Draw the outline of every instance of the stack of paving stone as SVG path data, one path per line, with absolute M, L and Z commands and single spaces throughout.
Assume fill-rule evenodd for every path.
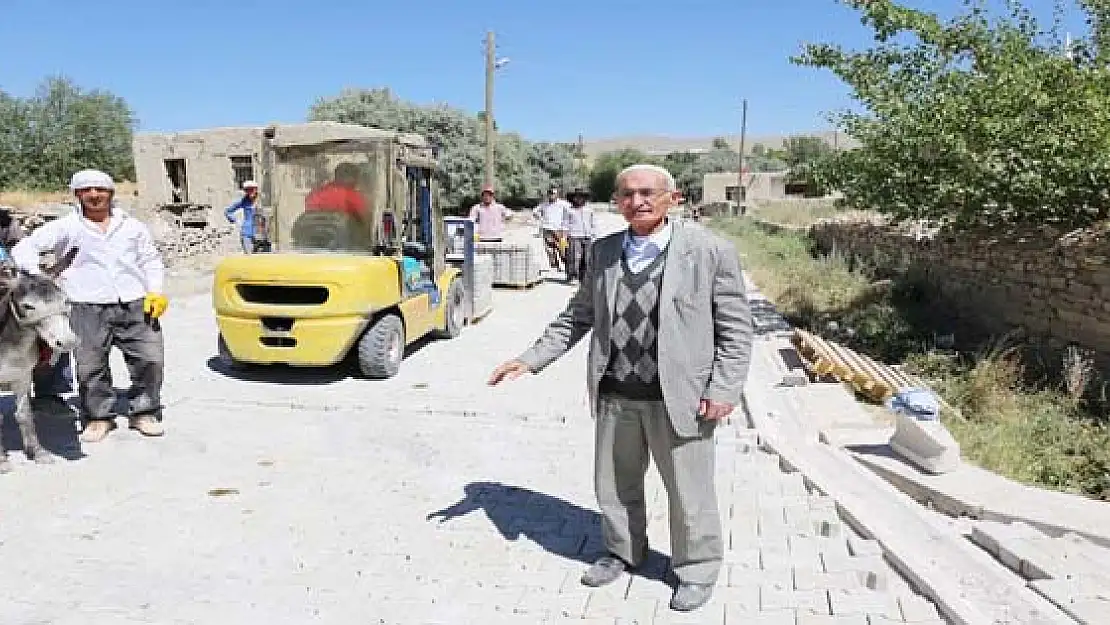
M 540 281 L 540 265 L 531 245 L 518 243 L 498 242 L 477 242 L 475 246 L 475 256 L 489 256 L 492 260 L 493 274 L 492 283 L 497 286 L 530 287 Z
M 476 255 L 474 259 L 473 300 L 474 308 L 473 312 L 475 317 L 481 317 L 492 309 L 493 275 L 494 258 L 489 255 Z

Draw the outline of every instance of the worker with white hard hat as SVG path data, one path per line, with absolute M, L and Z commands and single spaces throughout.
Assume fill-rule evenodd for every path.
M 161 393 L 164 376 L 164 342 L 159 320 L 169 304 L 163 292 L 164 263 L 146 224 L 124 212 L 114 201 L 115 184 L 110 175 L 90 168 L 73 174 L 70 185 L 78 204 L 78 211 L 48 223 L 32 232 L 10 251 L 15 262 L 23 269 L 38 274 L 40 254 L 50 251 L 59 259 L 68 259 L 70 263 L 58 278 L 72 305 L 70 323 L 79 340 L 75 352 L 81 418 L 85 425 L 80 439 L 85 442 L 100 442 L 115 426 L 115 397 L 108 356 L 113 345 L 123 353 L 133 383 L 128 412 L 130 427 L 149 437 L 163 435 Z
M 230 223 L 235 223 L 235 213 L 241 210 L 243 215 L 240 227 L 240 235 L 243 252 L 251 255 L 255 250 L 256 234 L 255 225 L 258 208 L 258 193 L 259 185 L 254 180 L 247 180 L 242 184 L 243 196 L 225 209 L 225 215 Z

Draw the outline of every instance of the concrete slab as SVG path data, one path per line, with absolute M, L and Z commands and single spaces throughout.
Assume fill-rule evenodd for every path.
M 1019 521 L 1027 523 L 1052 536 L 1061 536 L 1071 531 L 1103 547 L 1110 547 L 1110 506 L 1083 496 L 1052 491 L 1021 484 L 967 463 L 949 474 L 927 475 L 899 458 L 882 445 L 848 446 L 859 461 L 917 501 L 929 501 L 939 510 L 951 515 L 1003 522 Z

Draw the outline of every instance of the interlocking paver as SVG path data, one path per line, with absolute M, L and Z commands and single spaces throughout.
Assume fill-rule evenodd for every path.
M 646 569 L 602 590 L 580 585 L 581 572 L 603 548 L 591 485 L 593 431 L 584 393 L 584 344 L 539 376 L 494 389 L 483 386 L 486 373 L 515 349 L 504 337 L 534 337 L 570 294 L 566 287 L 547 285 L 532 291 L 495 293 L 495 312 L 455 340 L 428 344 L 410 356 L 395 379 L 375 382 L 337 377 L 334 373 L 273 370 L 234 379 L 208 367 L 215 330 L 207 296 L 179 300 L 165 318 L 169 369 L 165 392 L 168 434 L 163 440 L 145 440 L 119 429 L 79 461 L 42 467 L 18 462 L 17 471 L 0 479 L 0 499 L 19 511 L 0 522 L 0 584 L 9 600 L 0 603 L 0 623 L 344 623 L 588 623 L 785 625 L 822 610 L 830 617 L 829 591 L 867 589 L 859 574 L 884 564 L 869 548 L 849 557 L 850 530 L 839 521 L 833 500 L 808 490 L 802 475 L 782 471 L 778 457 L 758 449 L 755 434 L 736 421 L 718 428 L 718 488 L 726 537 L 726 566 L 710 606 L 685 615 L 668 609 L 671 589 L 660 580 L 668 550 L 667 495 L 653 472 L 647 486 L 652 546 L 660 553 Z M 901 611 L 930 618 L 927 610 L 900 581 L 879 594 L 904 596 Z M 117 356 L 112 363 L 120 386 L 127 380 Z M 216 488 L 234 489 L 222 497 L 208 494 Z

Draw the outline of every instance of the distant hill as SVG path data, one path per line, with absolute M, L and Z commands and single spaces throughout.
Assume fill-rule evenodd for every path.
M 703 151 L 711 148 L 714 136 L 696 137 L 677 137 L 658 135 L 633 135 L 620 137 L 602 138 L 583 138 L 584 149 L 587 158 L 591 159 L 604 152 L 628 148 L 637 149 L 652 155 L 663 155 L 667 153 L 679 151 Z M 831 145 L 837 145 L 841 148 L 856 147 L 858 144 L 842 133 L 827 130 L 792 133 L 780 135 L 745 136 L 745 151 L 750 154 L 752 146 L 760 144 L 770 149 L 781 149 L 787 137 L 800 135 L 821 137 Z M 740 140 L 739 134 L 722 136 L 733 149 L 738 149 Z

